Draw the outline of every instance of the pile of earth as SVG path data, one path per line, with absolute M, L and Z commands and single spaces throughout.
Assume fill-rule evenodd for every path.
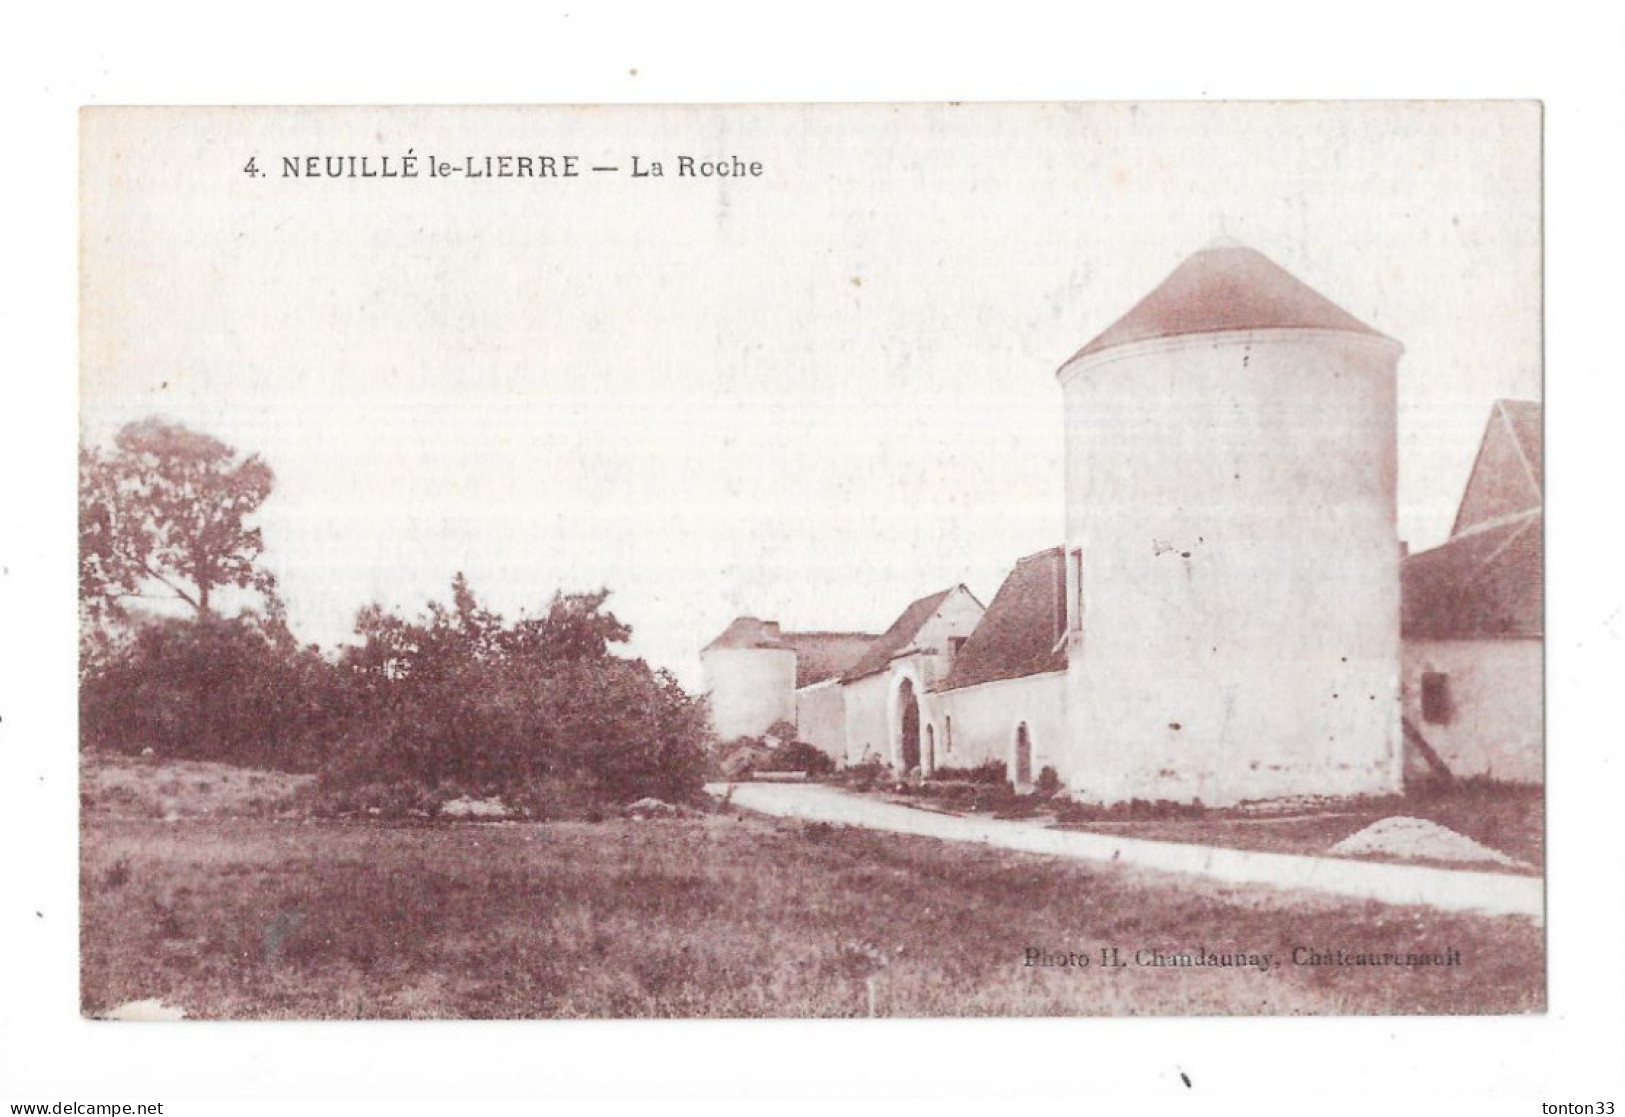
M 1395 816 L 1378 821 L 1335 844 L 1328 852 L 1334 855 L 1352 856 L 1375 855 L 1408 860 L 1422 860 L 1465 863 L 1490 863 L 1507 867 L 1526 868 L 1525 864 L 1508 855 L 1434 822 L 1413 817 Z

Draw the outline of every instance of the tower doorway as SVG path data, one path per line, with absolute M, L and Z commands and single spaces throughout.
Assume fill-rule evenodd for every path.
M 898 690 L 898 723 L 900 730 L 898 754 L 900 770 L 905 773 L 919 768 L 921 759 L 920 713 L 918 700 L 912 680 L 905 679 Z
M 1029 731 L 1026 723 L 1022 722 L 1018 726 L 1016 733 L 1014 762 L 1012 766 L 1013 781 L 1018 788 L 1030 785 L 1032 781 L 1032 751 Z

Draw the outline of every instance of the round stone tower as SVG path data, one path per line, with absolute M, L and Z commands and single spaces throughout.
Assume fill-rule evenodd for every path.
M 778 720 L 794 722 L 797 657 L 795 650 L 781 638 L 779 624 L 741 616 L 700 652 L 705 690 L 710 698 L 712 723 L 718 738 L 724 741 L 741 736 L 761 736 Z
M 1066 535 L 1072 584 L 1067 702 L 1071 742 L 1062 776 L 1080 798 L 1108 802 L 1137 798 L 1218 804 L 1290 796 L 1348 795 L 1397 791 L 1401 782 L 1399 584 L 1400 549 L 1396 531 L 1396 365 L 1403 347 L 1354 318 L 1254 250 L 1228 243 L 1199 252 L 1060 369 L 1066 424 Z

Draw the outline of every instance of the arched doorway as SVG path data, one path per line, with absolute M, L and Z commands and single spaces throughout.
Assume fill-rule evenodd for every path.
M 898 753 L 900 770 L 905 773 L 918 768 L 921 760 L 920 741 L 920 714 L 919 705 L 912 680 L 906 678 L 898 689 L 898 722 L 900 731 Z
M 929 777 L 934 773 L 936 758 L 934 725 L 926 724 L 925 731 L 924 751 L 921 768 L 922 776 Z
M 1016 732 L 1014 762 L 1012 768 L 1013 782 L 1019 787 L 1032 784 L 1032 750 L 1030 736 L 1027 724 L 1023 722 L 1018 725 Z

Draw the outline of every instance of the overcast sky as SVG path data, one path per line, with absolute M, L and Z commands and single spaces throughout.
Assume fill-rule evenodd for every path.
M 883 629 L 910 599 L 963 580 L 985 603 L 1014 559 L 1060 541 L 1063 521 L 1060 365 L 1195 251 L 1221 234 L 1256 247 L 1352 313 L 1407 346 L 1400 364 L 1400 533 L 1416 550 L 1444 539 L 1492 400 L 1540 397 L 1539 116 L 1531 105 L 1447 104 L 513 110 L 156 110 L 92 113 L 84 120 L 82 414 L 86 440 L 106 443 L 123 422 L 160 413 L 266 457 L 278 478 L 260 521 L 297 632 L 327 646 L 347 638 L 357 608 L 371 601 L 415 611 L 459 570 L 501 611 L 540 607 L 554 591 L 608 587 L 639 653 L 697 685 L 697 649 L 741 612 L 779 620 L 789 628 Z M 282 155 L 404 155 L 558 154 L 623 170 L 566 181 L 282 179 Z M 678 154 L 761 161 L 760 179 L 675 178 Z M 666 178 L 629 179 L 631 155 L 663 163 Z

